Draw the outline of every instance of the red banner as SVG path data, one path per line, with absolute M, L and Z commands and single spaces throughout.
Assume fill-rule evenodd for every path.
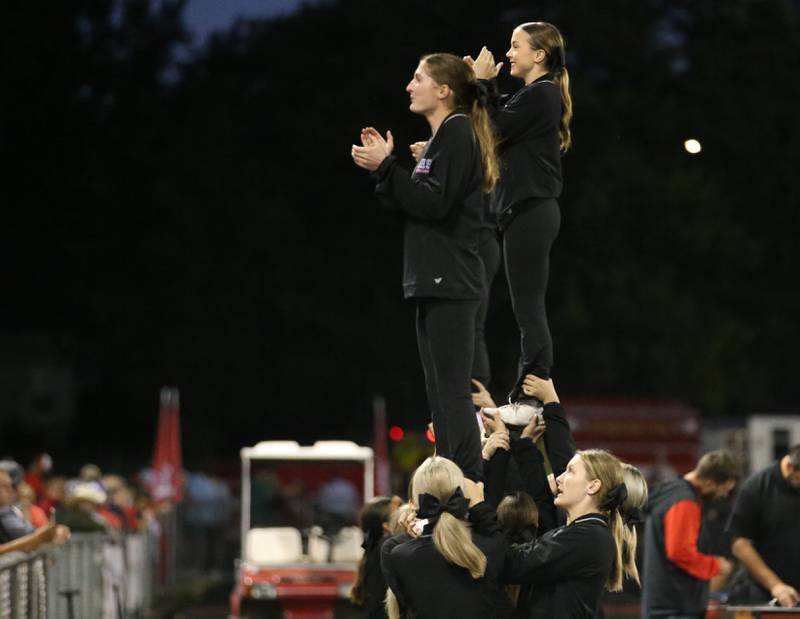
M 157 501 L 181 502 L 183 498 L 183 488 L 181 476 L 182 468 L 182 458 L 180 432 L 180 412 L 179 393 L 177 389 L 169 388 L 162 388 L 160 396 L 160 405 L 158 425 L 153 460 L 153 475 L 151 483 L 151 491 L 153 499 Z

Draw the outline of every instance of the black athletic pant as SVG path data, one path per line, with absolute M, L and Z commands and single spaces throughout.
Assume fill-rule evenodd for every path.
M 483 475 L 479 431 L 471 397 L 470 378 L 474 349 L 475 322 L 479 300 L 457 300 L 434 298 L 419 298 L 417 302 L 417 337 L 420 356 L 425 375 L 427 398 L 432 415 L 436 444 L 437 454 L 452 460 L 461 468 L 465 476 L 475 481 L 483 480 Z
M 485 326 L 489 305 L 489 298 L 493 281 L 500 267 L 501 253 L 496 231 L 492 230 L 482 230 L 479 248 L 479 254 L 484 265 L 485 280 L 475 324 L 475 343 L 472 376 L 488 388 L 491 377 L 491 369 L 485 335 Z
M 521 395 L 521 386 L 526 374 L 534 374 L 545 379 L 549 378 L 553 360 L 552 342 L 546 313 L 545 300 L 549 274 L 549 259 L 551 247 L 557 236 L 560 226 L 560 211 L 556 199 L 543 199 L 517 206 L 515 216 L 503 233 L 503 245 L 505 256 L 505 265 L 512 306 L 521 335 L 521 352 L 518 378 L 509 396 L 513 402 Z

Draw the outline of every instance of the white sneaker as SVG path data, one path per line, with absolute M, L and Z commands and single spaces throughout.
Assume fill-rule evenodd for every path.
M 534 416 L 541 416 L 544 407 L 535 399 L 528 399 L 501 406 L 495 409 L 485 409 L 499 415 L 503 422 L 507 425 L 524 426 L 528 425 Z

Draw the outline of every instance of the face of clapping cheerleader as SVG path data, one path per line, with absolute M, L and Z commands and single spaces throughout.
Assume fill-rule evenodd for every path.
M 506 56 L 509 60 L 510 74 L 514 77 L 523 79 L 545 60 L 546 56 L 544 50 L 531 48 L 529 35 L 523 30 L 518 28 L 513 31 L 510 46 Z
M 418 114 L 426 115 L 436 111 L 438 107 L 444 105 L 447 98 L 450 94 L 450 86 L 437 84 L 430 76 L 427 71 L 425 62 L 420 62 L 415 72 L 413 77 L 406 87 L 406 91 L 409 93 L 410 101 L 409 110 Z
M 556 480 L 557 491 L 554 504 L 568 511 L 582 503 L 590 503 L 593 496 L 599 492 L 602 483 L 597 479 L 589 480 L 585 466 L 580 455 L 576 454 L 569 462 L 565 471 Z

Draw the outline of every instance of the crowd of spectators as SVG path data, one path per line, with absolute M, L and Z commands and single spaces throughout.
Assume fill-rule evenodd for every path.
M 150 499 L 147 491 L 142 484 L 130 481 L 116 474 L 104 474 L 97 465 L 85 464 L 73 478 L 54 472 L 52 458 L 45 453 L 35 455 L 26 469 L 12 457 L 4 457 L 0 462 L 0 554 L 16 551 L 32 552 L 47 544 L 64 544 L 75 533 L 101 532 L 118 539 L 124 534 L 140 532 L 157 525 L 156 512 L 158 508 Z

